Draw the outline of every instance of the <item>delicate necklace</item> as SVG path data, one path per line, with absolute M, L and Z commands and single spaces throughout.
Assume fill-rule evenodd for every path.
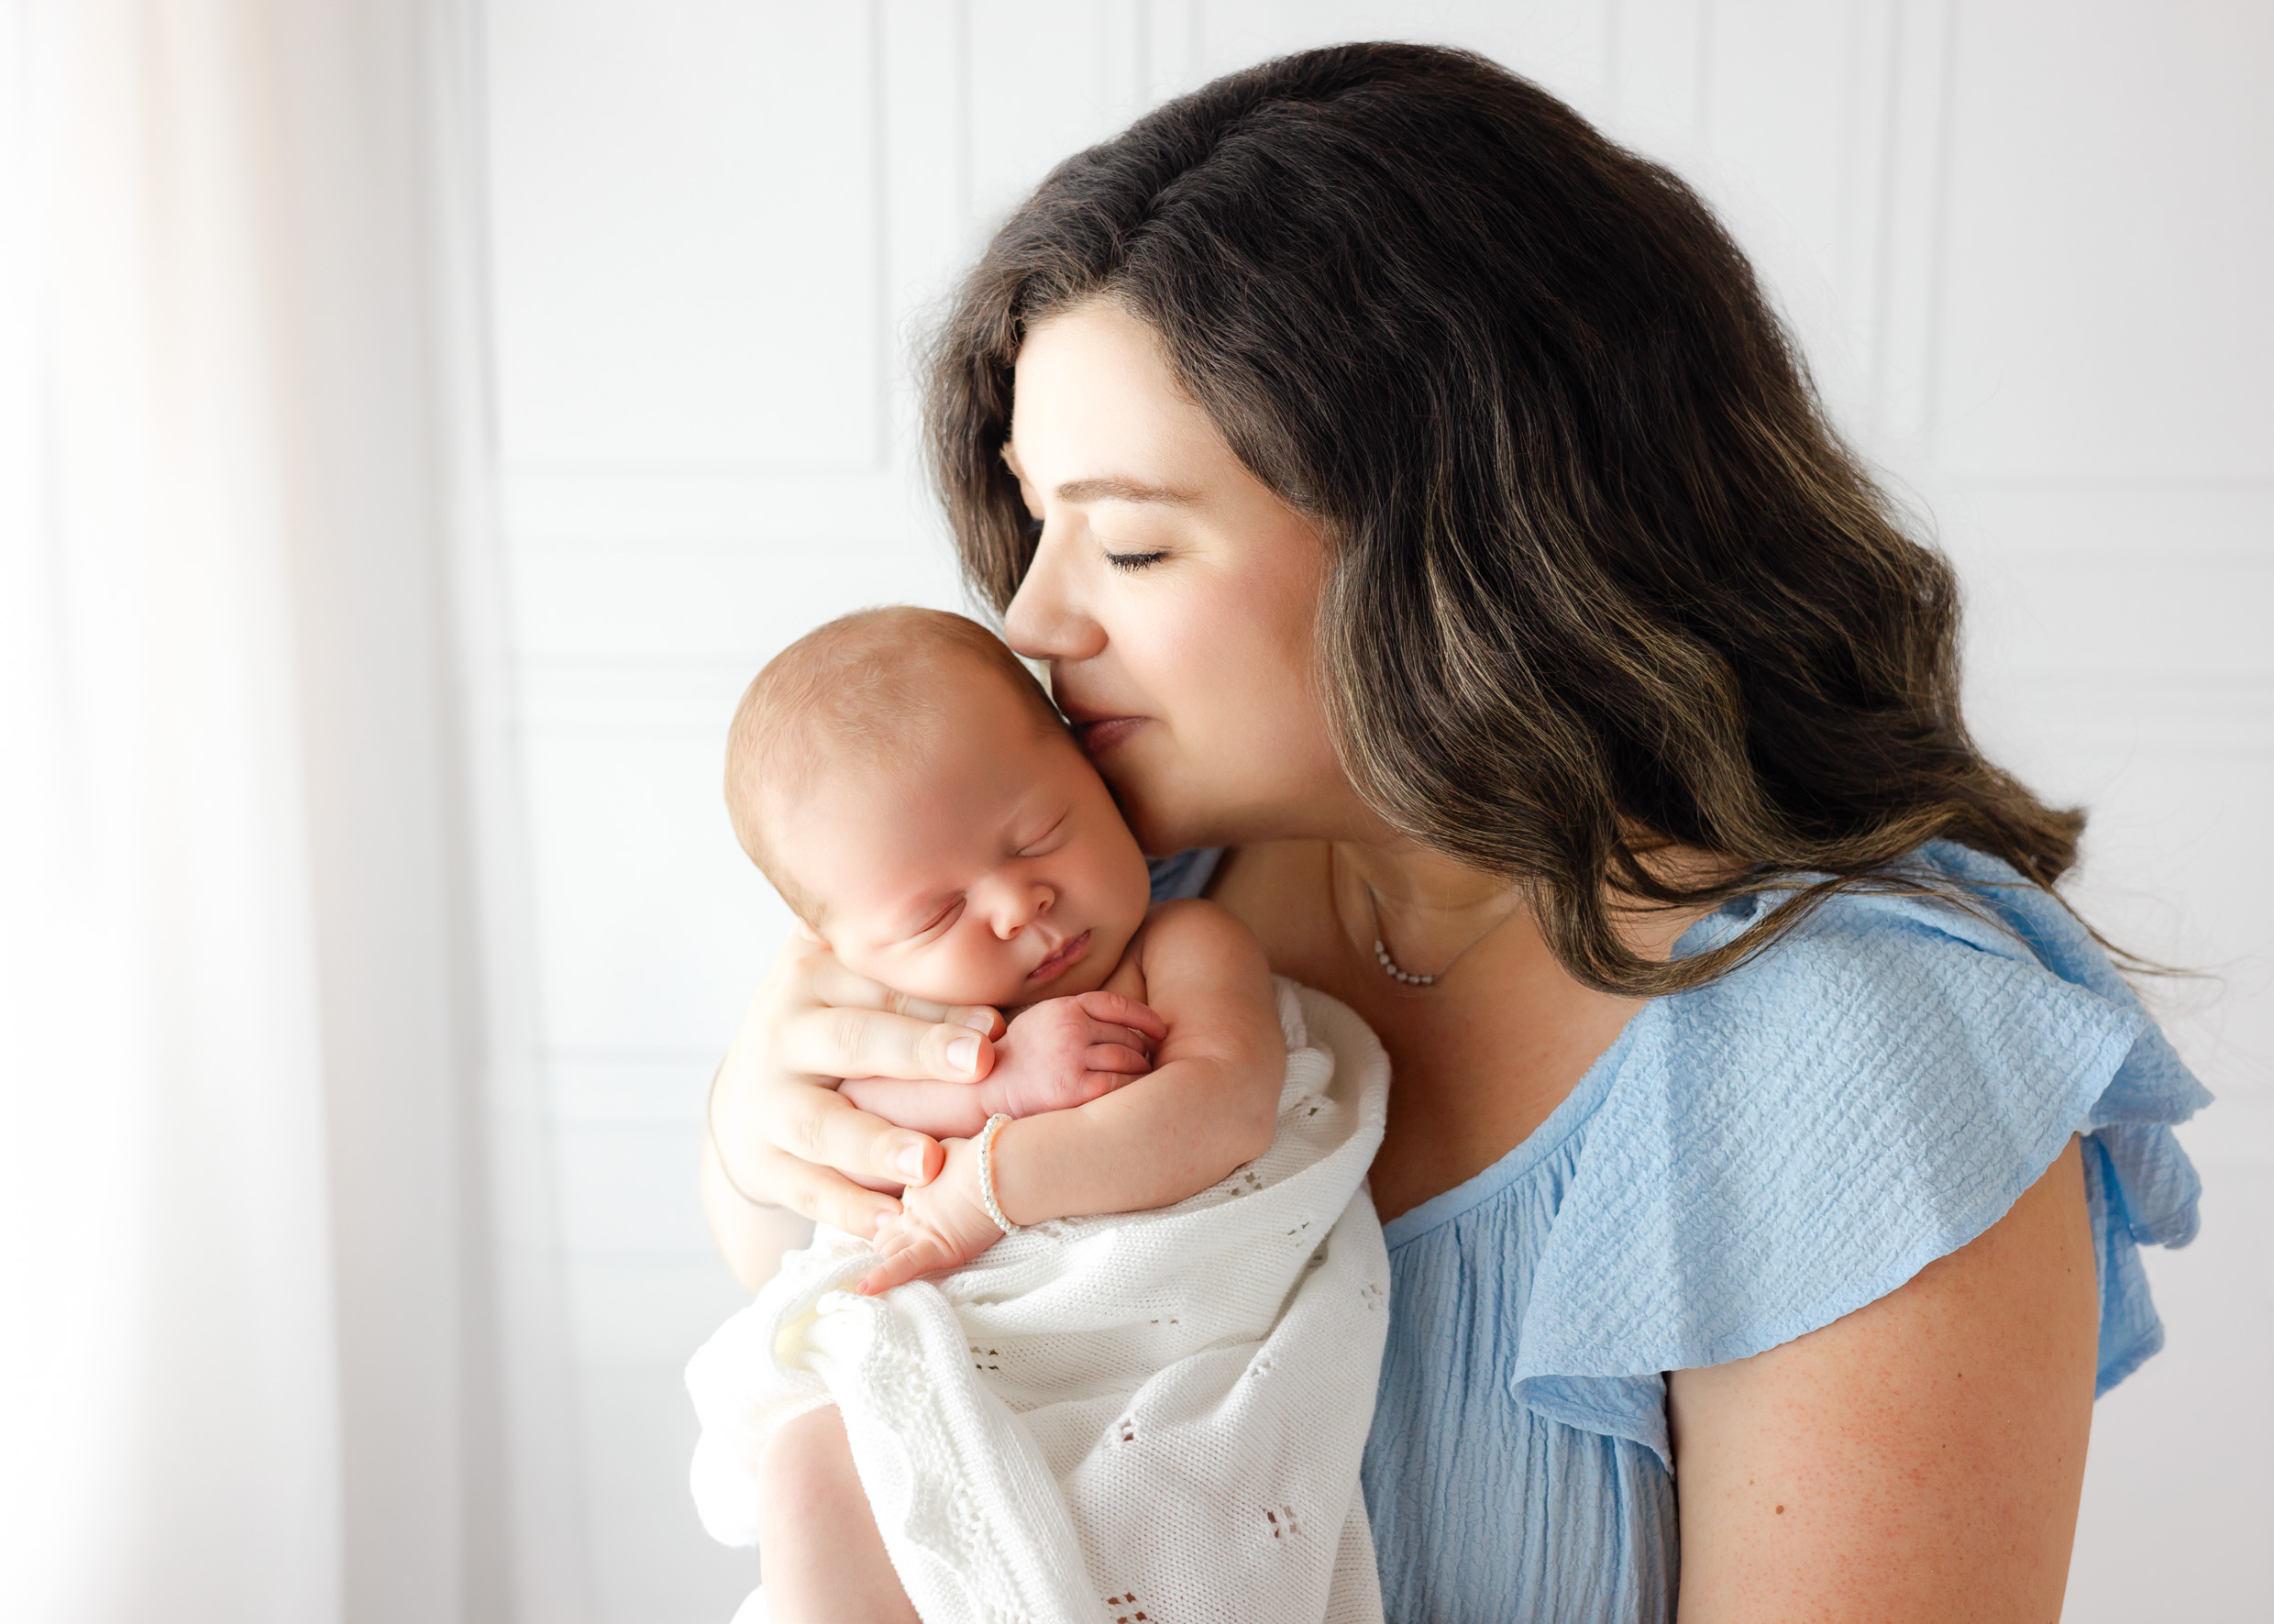
M 1379 966 L 1389 978 L 1402 985 L 1413 987 L 1432 987 L 1450 972 L 1467 953 L 1497 930 L 1518 911 L 1514 906 L 1465 945 L 1434 974 L 1418 974 L 1407 971 L 1396 963 L 1387 947 L 1382 934 L 1377 898 L 1370 883 L 1362 877 L 1361 883 L 1366 893 L 1374 934 L 1374 949 Z

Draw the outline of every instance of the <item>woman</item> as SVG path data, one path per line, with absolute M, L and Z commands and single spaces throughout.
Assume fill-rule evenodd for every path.
M 2204 1098 L 2050 887 L 2073 862 L 2081 816 L 2048 808 L 1974 749 L 1958 710 L 1955 586 L 1831 431 L 1746 262 L 1694 193 L 1526 83 L 1460 52 L 1374 44 L 1305 53 L 1217 82 L 1060 167 L 1005 226 L 966 286 L 934 357 L 933 443 L 965 563 L 1091 751 L 1172 892 L 1201 887 L 1253 925 L 1279 971 L 1346 1000 L 1381 1033 L 1395 1065 L 1391 1121 L 1371 1183 L 1392 1246 L 1395 1320 L 1364 1477 L 1389 1617 L 1399 1619 L 2049 1618 L 2060 1608 L 2093 1398 L 2159 1343 L 2135 1247 L 2192 1234 L 2195 1181 L 2168 1130 Z M 863 1233 L 892 1202 L 846 1177 L 904 1178 L 932 1147 L 850 1108 L 829 1087 L 841 1075 L 970 1077 L 987 1066 L 993 1013 L 912 1005 L 794 943 L 769 975 L 720 1075 L 705 1192 L 729 1258 L 756 1255 L 764 1199 Z

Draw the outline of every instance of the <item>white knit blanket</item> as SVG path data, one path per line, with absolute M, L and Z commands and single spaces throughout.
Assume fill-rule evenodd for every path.
M 728 1544 L 756 1539 L 756 1465 L 774 1428 L 831 1401 L 841 1407 L 858 1471 L 900 1580 L 926 1624 L 998 1624 L 1240 1618 L 1264 1624 L 1371 1624 L 1383 1617 L 1358 1475 L 1386 1327 L 1387 1255 L 1363 1177 L 1383 1133 L 1389 1066 L 1377 1039 L 1346 1006 L 1281 979 L 1276 991 L 1289 1053 L 1275 1140 L 1265 1154 L 1212 1188 L 1160 1211 L 1048 1222 L 1003 1239 L 968 1268 L 865 1299 L 841 1287 L 870 1263 L 866 1244 L 827 1228 L 695 1355 L 686 1377 L 703 1427 L 691 1477 L 705 1527 Z

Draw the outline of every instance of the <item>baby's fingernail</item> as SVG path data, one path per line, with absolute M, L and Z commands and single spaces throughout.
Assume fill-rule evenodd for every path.
M 959 1072 L 969 1073 L 975 1070 L 980 1040 L 976 1036 L 956 1039 L 949 1044 L 946 1054 L 950 1065 Z
M 992 1008 L 977 1008 L 966 1011 L 957 1018 L 956 1023 L 986 1034 L 992 1031 L 996 1015 Z
M 927 1149 L 920 1141 L 904 1145 L 895 1157 L 895 1170 L 908 1182 L 922 1181 L 923 1175 Z M 878 1222 L 880 1228 L 885 1218 L 880 1213 Z

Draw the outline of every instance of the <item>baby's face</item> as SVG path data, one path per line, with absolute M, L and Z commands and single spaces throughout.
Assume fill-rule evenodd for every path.
M 812 787 L 778 818 L 774 845 L 797 883 L 821 903 L 817 932 L 848 967 L 902 992 L 947 1003 L 1020 1005 L 1100 987 L 1146 915 L 1150 889 L 1144 857 L 1098 774 L 1068 735 L 1039 733 L 1032 713 L 999 679 L 975 672 L 947 702 L 952 723 L 915 758 L 874 766 L 822 767 Z

